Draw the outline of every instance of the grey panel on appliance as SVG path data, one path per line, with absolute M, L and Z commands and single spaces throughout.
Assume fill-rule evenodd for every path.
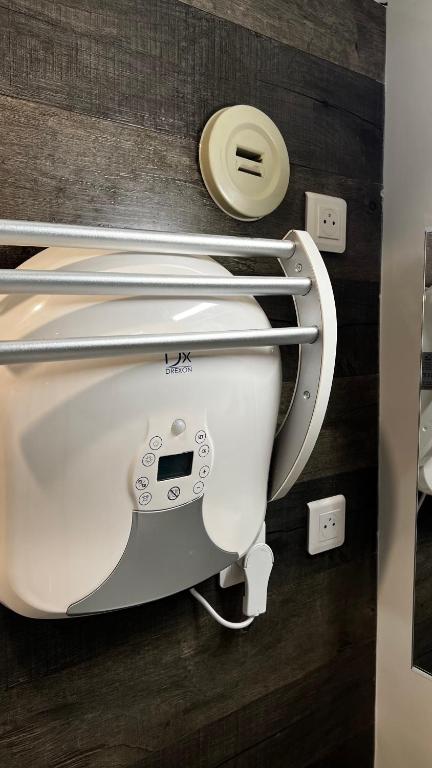
M 120 561 L 108 578 L 92 593 L 69 606 L 67 613 L 71 616 L 109 611 L 140 604 L 161 598 L 185 589 L 220 571 L 239 558 L 239 553 L 226 553 L 214 545 L 206 533 L 202 516 L 202 497 L 183 506 L 155 513 L 133 512 L 132 524 L 129 539 Z

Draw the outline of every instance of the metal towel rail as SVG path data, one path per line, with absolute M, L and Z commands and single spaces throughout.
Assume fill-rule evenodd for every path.
M 306 296 L 312 290 L 312 280 L 308 277 L 200 277 L 145 276 L 138 274 L 78 271 L 74 272 L 37 270 L 0 270 L 0 293 L 29 293 L 99 295 L 177 296 L 276 295 Z M 291 239 L 281 241 L 253 238 L 190 234 L 178 234 L 7 220 L 0 220 L 0 244 L 114 249 L 146 253 L 184 254 L 197 256 L 268 257 L 281 259 L 282 266 L 295 253 L 296 245 Z M 182 348 L 189 350 L 200 350 L 277 345 L 313 344 L 319 338 L 319 328 L 313 325 L 276 329 L 173 334 L 148 334 L 60 339 L 0 341 L 0 364 L 28 363 L 166 352 Z
M 277 344 L 282 345 L 313 343 L 318 337 L 317 327 L 305 328 L 294 327 L 271 330 L 254 330 L 223 332 L 166 334 L 150 334 L 136 335 L 43 340 L 10 341 L 0 342 L 0 364 L 30 363 L 57 360 L 70 360 L 150 353 L 157 353 L 183 349 L 188 351 L 199 350 L 225 349 L 237 347 L 257 347 Z
M 306 295 L 312 286 L 310 278 L 262 277 L 247 278 L 243 277 L 182 277 L 160 276 L 152 277 L 127 273 L 76 272 L 0 269 L 0 293 L 42 293 L 46 294 L 115 295 L 199 296 L 232 295 Z
M 102 248 L 149 253 L 158 253 L 200 256 L 223 256 L 256 258 L 260 257 L 289 258 L 295 253 L 295 243 L 290 240 L 274 240 L 257 238 L 194 234 L 170 233 L 125 229 L 94 227 L 9 220 L 0 220 L 0 245 L 11 245 L 44 247 L 55 246 L 83 248 Z

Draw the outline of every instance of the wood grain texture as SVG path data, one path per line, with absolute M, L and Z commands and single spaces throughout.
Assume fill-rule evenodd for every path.
M 334 385 L 323 430 L 305 473 L 287 497 L 268 506 L 268 540 L 275 553 L 268 612 L 246 632 L 230 633 L 217 626 L 186 593 L 117 614 L 57 622 L 26 620 L 0 608 L 0 765 L 9 768 L 214 768 L 303 768 L 370 767 L 372 754 L 375 625 L 377 354 L 381 219 L 382 86 L 374 81 L 383 58 L 383 10 L 369 0 L 329 0 L 325 19 L 321 0 L 298 0 L 227 3 L 202 0 L 203 11 L 176 0 L 59 0 L 0 0 L 0 213 L 2 217 L 153 229 L 283 237 L 290 228 L 304 228 L 304 191 L 324 191 L 348 200 L 347 253 L 325 256 L 334 289 L 339 321 L 339 342 Z M 204 122 L 216 108 L 241 101 L 257 105 L 277 121 L 287 141 L 292 162 L 289 192 L 279 209 L 261 221 L 247 224 L 228 219 L 209 199 L 197 168 L 197 140 Z M 306 553 L 306 502 L 343 492 L 348 502 L 346 541 L 343 547 L 312 558 Z M 199 588 L 227 618 L 240 618 L 241 588 L 221 591 L 213 578 Z M 278 274 L 278 267 L 270 261 L 223 260 L 234 273 Z M 262 302 L 274 326 L 293 321 L 292 301 L 274 299 Z M 0 248 L 0 267 L 15 267 L 35 249 Z M 284 351 L 284 404 L 294 384 L 296 358 Z
M 432 498 L 427 495 L 417 517 L 416 555 L 415 568 L 415 602 L 413 636 L 413 660 L 415 665 L 428 673 L 432 674 L 432 515 Z
M 302 0 L 238 0 L 234 3 L 229 0 L 181 0 L 189 5 L 202 9 L 277 40 L 380 81 L 384 81 L 385 51 L 385 8 L 376 4 L 371 0 L 315 0 L 309 3 Z
M 339 377 L 334 379 L 332 390 L 325 419 L 315 447 L 302 475 L 303 480 L 327 476 L 353 470 L 377 466 L 378 414 L 378 376 Z M 290 381 L 283 382 L 279 424 L 281 423 L 290 403 L 294 388 L 295 378 Z
M 216 109 L 231 103 L 249 103 L 266 111 L 277 123 L 288 144 L 291 159 L 295 164 L 377 182 L 381 180 L 380 156 L 382 141 L 382 87 L 371 80 L 318 60 L 242 28 L 188 7 L 174 0 L 151 0 L 147 2 L 106 0 L 97 4 L 93 12 L 82 1 L 49 3 L 44 0 L 12 0 L 5 9 L 0 2 L 0 22 L 3 26 L 0 78 L 0 93 L 39 101 L 79 112 L 131 123 L 156 130 L 197 138 L 206 120 Z
M 337 747 L 335 751 L 309 766 L 307 768 L 348 768 L 373 768 L 374 762 L 374 728 L 372 722 L 370 727 L 364 731 L 357 733 L 353 738 L 347 739 Z
M 324 424 L 312 455 L 303 474 L 304 479 L 334 474 L 344 471 L 377 466 L 378 414 L 378 376 L 335 379 Z
M 347 741 L 346 736 L 353 734 L 357 736 L 359 723 L 362 723 L 374 700 L 374 687 L 372 681 L 368 679 L 371 669 L 370 664 L 373 653 L 369 647 L 368 659 L 356 659 L 354 677 L 351 670 L 346 669 L 345 685 L 338 690 L 331 683 L 331 671 L 326 669 L 327 676 L 314 675 L 312 680 L 306 678 L 295 691 L 293 698 L 301 695 L 305 714 L 299 712 L 293 720 L 290 710 L 290 696 L 285 694 L 284 706 L 280 707 L 278 713 L 284 716 L 280 729 L 273 736 L 265 738 L 243 750 L 235 757 L 222 763 L 230 768 L 274 768 L 310 765 L 310 759 L 315 767 L 317 756 L 321 756 L 340 743 L 341 739 Z M 370 732 L 366 747 L 362 750 L 367 761 L 356 764 L 364 768 L 371 765 Z M 344 768 L 355 765 L 351 758 L 353 744 L 351 742 L 345 752 L 348 762 L 343 764 Z M 316 688 L 323 685 L 325 689 L 325 694 L 317 703 Z M 249 713 L 253 716 L 253 722 L 259 722 L 260 711 Z M 325 742 L 322 738 L 322 721 L 326 723 Z M 356 688 L 356 702 L 352 704 L 352 689 Z
M 281 206 L 272 214 L 259 222 L 243 223 L 227 217 L 211 201 L 202 183 L 196 160 L 196 144 L 193 140 L 151 130 L 141 129 L 69 113 L 59 109 L 0 96 L 0 179 L 0 204 L 3 217 L 73 223 L 94 224 L 174 231 L 191 231 L 282 238 L 291 228 L 304 228 L 305 191 L 327 190 L 331 194 L 342 196 L 348 201 L 349 210 L 346 255 L 325 255 L 333 278 L 378 282 L 380 273 L 381 199 L 379 184 L 335 175 L 296 166 L 292 167 L 289 190 Z M 252 266 L 260 274 L 275 274 L 274 261 L 260 260 Z M 226 265 L 240 272 L 252 269 L 250 261 L 231 260 Z

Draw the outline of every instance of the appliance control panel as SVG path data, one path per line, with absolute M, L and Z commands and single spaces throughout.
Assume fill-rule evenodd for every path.
M 171 419 L 167 418 L 154 418 L 150 420 L 146 439 L 140 448 L 137 458 L 132 467 L 131 480 L 131 490 L 135 511 L 148 512 L 160 511 L 179 506 L 202 496 L 212 469 L 214 452 L 205 417 L 201 418 L 196 414 L 192 416 L 181 414 Z

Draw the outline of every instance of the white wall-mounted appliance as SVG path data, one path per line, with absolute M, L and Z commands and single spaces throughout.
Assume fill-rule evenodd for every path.
M 191 586 L 235 563 L 249 551 L 263 527 L 267 500 L 284 497 L 304 468 L 321 428 L 332 383 L 336 344 L 336 315 L 329 277 L 317 248 L 307 233 L 292 231 L 284 241 L 196 235 L 177 235 L 8 221 L 0 221 L 0 243 L 49 246 L 15 270 L 0 270 L 0 396 L 1 400 L 0 555 L 0 601 L 24 616 L 56 618 L 113 610 L 161 598 Z M 274 442 L 281 387 L 280 344 L 300 344 L 298 378 L 290 410 Z M 210 256 L 278 257 L 286 276 L 275 278 L 234 277 Z M 294 296 L 299 326 L 274 330 L 253 296 L 270 294 Z

